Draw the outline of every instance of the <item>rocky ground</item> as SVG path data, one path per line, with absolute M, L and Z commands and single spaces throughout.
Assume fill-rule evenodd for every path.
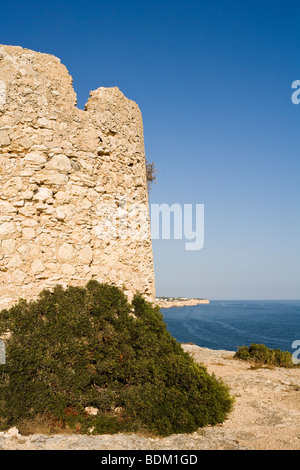
M 300 369 L 266 368 L 253 368 L 249 363 L 233 359 L 234 353 L 220 350 L 216 351 L 187 344 L 182 347 L 191 354 L 197 362 L 203 363 L 209 371 L 222 379 L 230 388 L 231 392 L 235 397 L 235 405 L 227 420 L 221 425 L 203 428 L 192 434 L 175 435 L 165 438 L 153 438 L 137 435 L 129 435 L 125 434 L 94 436 L 78 435 L 54 435 L 50 436 L 38 434 L 27 436 L 22 436 L 15 427 L 5 433 L 0 433 L 0 449 L 5 450 L 30 449 L 37 450 L 148 450 L 300 450 Z

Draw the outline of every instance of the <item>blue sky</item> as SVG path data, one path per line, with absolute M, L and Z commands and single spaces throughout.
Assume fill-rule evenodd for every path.
M 158 183 L 151 191 L 151 204 L 205 204 L 205 244 L 200 251 L 185 251 L 185 240 L 153 240 L 157 295 L 206 297 L 210 299 L 300 299 L 300 223 L 299 219 L 300 199 L 299 195 L 300 105 L 291 104 L 292 82 L 300 79 L 300 34 L 299 21 L 300 5 L 298 0 L 256 1 L 224 0 L 208 1 L 77 1 L 44 2 L 15 0 L 1 5 L 0 43 L 21 46 L 58 56 L 72 74 L 79 107 L 83 108 L 90 91 L 102 86 L 118 86 L 125 95 L 139 104 L 143 115 L 146 156 L 149 161 L 154 161 L 159 172 Z

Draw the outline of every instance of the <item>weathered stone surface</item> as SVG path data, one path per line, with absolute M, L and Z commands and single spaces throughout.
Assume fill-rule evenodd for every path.
M 52 169 L 68 173 L 72 173 L 72 167 L 70 159 L 66 156 L 62 154 L 60 154 L 52 157 L 52 158 L 46 166 L 47 169 Z
M 14 222 L 5 222 L 1 224 L 0 225 L 0 238 L 1 240 L 5 240 L 8 238 L 14 238 L 16 233 L 15 226 Z
M 76 97 L 68 71 L 56 57 L 13 46 L 0 46 L 0 309 L 9 306 L 20 298 L 35 298 L 42 288 L 50 288 L 59 283 L 63 285 L 85 285 L 90 278 L 123 287 L 130 300 L 137 290 L 151 300 L 155 300 L 154 275 L 146 177 L 142 117 L 137 104 L 125 97 L 118 88 L 100 88 L 92 92 L 84 110 L 76 109 Z M 145 226 L 141 234 L 137 233 L 136 206 Z
M 10 143 L 10 139 L 7 131 L 5 130 L 0 130 L 0 145 L 4 147 L 9 145 Z
M 37 169 L 39 169 L 43 168 L 47 160 L 45 156 L 44 155 L 37 152 L 31 152 L 27 154 L 26 154 L 24 158 L 24 166 L 27 167 L 33 167 Z
M 13 213 L 16 213 L 17 211 L 15 207 L 7 201 L 0 200 L 0 215 L 5 215 Z

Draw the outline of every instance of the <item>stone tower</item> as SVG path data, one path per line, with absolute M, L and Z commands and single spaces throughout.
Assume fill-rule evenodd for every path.
M 116 88 L 100 88 L 92 92 L 83 111 L 76 107 L 76 97 L 68 71 L 56 57 L 13 46 L 0 46 L 0 309 L 8 307 L 20 298 L 34 299 L 43 288 L 50 288 L 57 284 L 84 286 L 91 278 L 121 287 L 130 300 L 137 290 L 150 300 L 154 300 L 155 294 L 154 274 L 145 161 L 142 118 L 138 105 L 127 98 Z

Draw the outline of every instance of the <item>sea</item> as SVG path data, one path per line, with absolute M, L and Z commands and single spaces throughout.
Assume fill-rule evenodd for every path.
M 252 343 L 263 344 L 272 349 L 279 349 L 293 353 L 300 344 L 300 301 L 291 300 L 287 301 L 253 301 L 242 300 L 224 301 L 212 301 L 208 304 L 201 304 L 196 306 L 176 307 L 161 310 L 168 330 L 180 343 L 191 343 L 208 349 L 235 351 L 242 346 L 248 346 Z

